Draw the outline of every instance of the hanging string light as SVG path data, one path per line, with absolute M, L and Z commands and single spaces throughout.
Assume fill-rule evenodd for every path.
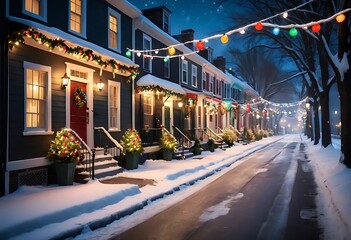
M 182 46 L 188 44 L 194 43 L 197 50 L 189 53 L 176 55 L 172 55 L 168 52 L 171 58 L 175 57 L 179 57 L 191 55 L 197 53 L 205 48 L 205 43 L 213 39 L 219 38 L 223 44 L 227 43 L 230 35 L 237 33 L 245 34 L 247 29 L 254 26 L 257 31 L 261 31 L 265 27 L 271 27 L 274 35 L 279 35 L 282 28 L 283 29 L 288 29 L 290 36 L 295 37 L 298 35 L 298 29 L 302 29 L 307 31 L 310 27 L 312 32 L 319 32 L 321 29 L 321 24 L 334 20 L 335 20 L 339 23 L 343 22 L 346 18 L 344 14 L 351 11 L 351 8 L 345 9 L 327 18 L 303 24 L 297 24 L 279 25 L 267 22 L 269 20 L 275 18 L 279 16 L 286 16 L 289 12 L 293 11 L 313 2 L 315 0 L 311 0 L 298 6 L 264 19 L 258 22 L 252 23 L 242 27 L 235 29 L 229 31 L 223 34 L 219 34 L 208 37 L 201 40 L 193 40 L 182 43 L 172 45 L 172 47 L 176 49 L 178 46 Z M 159 51 L 164 50 L 168 51 L 171 47 L 162 48 L 150 50 L 140 50 L 128 49 L 129 51 L 134 52 L 139 56 L 142 54 L 158 54 Z M 165 56 L 157 56 L 160 58 L 165 58 Z

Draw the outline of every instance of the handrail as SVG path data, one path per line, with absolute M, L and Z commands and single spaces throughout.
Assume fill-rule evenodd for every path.
M 217 126 L 218 127 L 216 127 L 218 131 L 219 129 L 219 132 L 223 133 L 223 129 L 222 129 Z
M 223 138 L 221 137 L 212 130 L 211 128 L 207 127 L 207 130 L 212 134 L 218 139 L 221 141 L 223 141 Z
M 206 129 L 201 129 L 202 133 L 206 135 L 207 135 L 208 138 L 212 137 L 207 133 Z
M 164 131 L 166 133 L 170 133 L 167 128 L 163 127 L 162 126 L 162 131 Z
M 87 162 L 90 162 L 91 166 L 89 173 L 90 177 L 94 180 L 95 176 L 95 153 L 96 149 L 91 149 L 86 143 L 79 135 L 79 134 L 72 129 L 70 128 L 64 128 L 64 129 L 69 131 L 77 138 L 81 145 L 81 148 L 87 151 L 85 154 L 84 158 L 85 158 L 89 160 L 85 162 L 86 168 L 87 170 Z M 90 155 L 86 158 L 87 157 L 86 155 Z
M 172 126 L 173 128 L 174 129 L 181 135 L 183 139 L 184 139 L 189 143 L 191 144 L 188 146 L 191 146 L 193 145 L 193 142 L 181 131 L 178 127 Z
M 105 134 L 111 141 L 116 147 L 120 149 L 123 154 L 123 146 L 119 143 L 118 142 L 118 141 L 113 138 L 107 130 L 103 127 L 94 127 L 95 130 L 102 130 Z
M 91 149 L 85 142 L 73 129 L 69 128 L 64 128 L 64 129 L 72 132 L 75 136 L 81 143 L 84 147 L 89 153 L 90 154 L 92 154 L 92 150 Z

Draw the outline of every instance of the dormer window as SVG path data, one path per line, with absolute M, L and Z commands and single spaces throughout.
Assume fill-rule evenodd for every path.
M 23 0 L 23 13 L 30 16 L 34 17 L 41 20 L 46 21 L 47 15 L 47 0 Z
M 86 31 L 86 0 L 70 0 L 69 19 L 69 27 L 70 31 L 83 36 L 84 37 L 85 37 Z
M 169 25 L 169 21 L 170 17 L 169 13 L 165 12 L 164 10 L 163 12 L 163 30 L 168 33 L 170 32 Z

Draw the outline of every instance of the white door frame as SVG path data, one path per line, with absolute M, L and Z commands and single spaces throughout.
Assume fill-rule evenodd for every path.
M 93 123 L 93 88 L 94 84 L 93 83 L 95 70 L 89 68 L 74 64 L 66 62 L 65 61 L 66 67 L 66 74 L 70 77 L 70 81 L 75 81 L 85 83 L 87 84 L 87 106 L 89 113 L 89 120 L 88 118 L 89 123 L 87 125 L 87 142 L 88 146 L 93 147 L 94 142 Z M 68 84 L 66 88 L 66 127 L 70 128 L 70 100 L 71 102 L 70 95 L 70 84 Z M 71 71 L 70 72 L 71 69 L 87 73 L 87 79 L 77 77 L 73 76 L 70 75 Z

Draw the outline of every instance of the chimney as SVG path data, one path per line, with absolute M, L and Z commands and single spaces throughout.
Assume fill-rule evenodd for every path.
M 174 37 L 179 41 L 183 43 L 187 42 L 188 41 L 193 41 L 194 39 L 194 30 L 192 29 L 185 29 L 187 30 L 182 30 L 180 35 L 175 35 Z M 185 45 L 187 46 L 187 47 L 193 51 L 194 49 L 194 45 L 193 43 L 189 43 Z
M 218 56 L 217 58 L 213 60 L 213 64 L 218 68 L 224 72 L 226 68 L 225 69 L 226 65 L 226 59 L 222 56 Z
M 161 29 L 167 33 L 170 33 L 170 18 L 171 12 L 167 7 L 163 6 L 158 6 L 160 7 L 151 8 L 142 10 L 143 15 L 146 17 L 157 26 Z
M 210 47 L 206 47 L 205 49 L 200 51 L 198 54 L 207 60 L 207 61 L 212 62 L 213 60 L 213 49 Z

